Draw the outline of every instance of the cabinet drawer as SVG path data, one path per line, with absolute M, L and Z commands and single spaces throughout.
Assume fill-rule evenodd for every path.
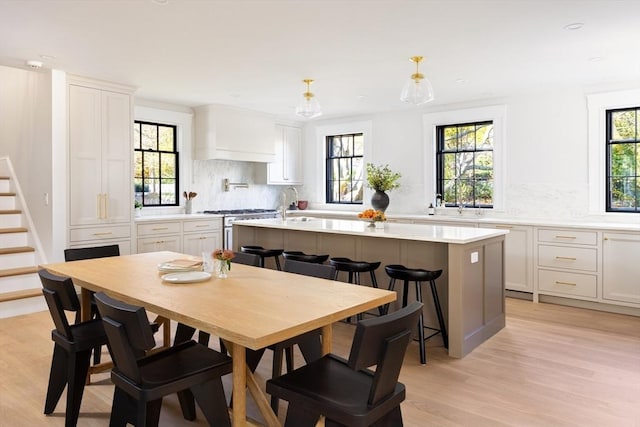
M 97 241 L 105 239 L 117 239 L 130 238 L 131 234 L 130 226 L 126 225 L 121 226 L 97 227 L 78 229 L 70 229 L 70 242 L 77 242 L 93 240 Z
M 156 223 L 142 224 L 137 224 L 137 232 L 138 236 L 146 236 L 161 235 L 166 234 L 181 233 L 181 222 L 154 222 Z
M 596 298 L 597 296 L 597 277 L 593 275 L 545 270 L 541 269 L 538 274 L 538 289 L 541 291 L 548 291 L 563 294 Z
M 590 271 L 597 271 L 597 249 L 593 248 L 582 248 L 542 245 L 538 245 L 538 266 Z
M 216 231 L 221 230 L 222 226 L 222 222 L 220 218 L 216 220 L 210 220 L 188 221 L 183 222 L 183 232 L 195 232 Z
M 143 238 L 137 240 L 137 253 L 141 253 L 161 251 L 165 251 L 182 252 L 181 239 L 179 235 L 174 236 L 156 237 Z
M 560 229 L 538 229 L 538 241 L 542 242 L 559 243 L 585 245 L 597 245 L 597 232 L 593 231 L 583 231 Z

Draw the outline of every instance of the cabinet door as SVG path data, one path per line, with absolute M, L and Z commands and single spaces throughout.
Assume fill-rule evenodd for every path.
M 215 232 L 211 233 L 185 234 L 183 238 L 183 253 L 195 256 L 201 256 L 203 252 L 212 252 L 216 249 L 222 249 L 222 239 L 221 232 Z
M 482 225 L 482 227 L 486 227 L 506 229 L 510 232 L 505 236 L 505 288 L 509 290 L 528 292 L 533 292 L 533 266 L 532 241 L 533 231 L 531 226 L 521 226 L 505 224 L 493 225 L 495 226 Z
M 69 85 L 69 199 L 69 217 L 71 226 L 102 223 L 103 214 L 104 198 L 101 181 L 102 172 L 101 117 L 101 91 L 96 89 L 73 85 Z
M 137 240 L 137 253 L 141 253 L 161 251 L 166 251 L 181 252 L 181 240 L 179 235 L 170 235 L 166 236 L 161 236 L 145 238 L 141 238 Z
M 302 152 L 301 129 L 293 127 L 284 127 L 284 145 L 283 150 L 284 154 L 283 161 L 283 179 L 290 184 L 295 185 L 302 184 Z
M 640 304 L 640 286 L 638 279 L 640 276 L 640 263 L 638 263 L 638 255 L 640 252 L 640 234 L 620 233 L 604 233 L 603 252 L 602 284 L 603 288 L 603 299 L 608 300 L 636 303 Z
M 106 200 L 105 213 L 107 222 L 130 222 L 133 199 L 131 194 L 132 188 L 131 153 L 132 149 L 131 138 L 132 125 L 130 111 L 130 96 L 126 94 L 103 91 L 102 96 L 102 186 Z

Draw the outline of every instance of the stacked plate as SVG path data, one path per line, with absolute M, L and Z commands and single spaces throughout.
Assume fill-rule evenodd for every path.
M 183 272 L 196 271 L 201 271 L 203 266 L 202 260 L 198 259 L 178 259 L 169 261 L 162 263 L 158 265 L 158 271 L 165 273 Z

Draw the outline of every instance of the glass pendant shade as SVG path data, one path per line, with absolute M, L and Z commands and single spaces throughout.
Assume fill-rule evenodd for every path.
M 296 108 L 295 113 L 299 116 L 306 118 L 313 118 L 321 115 L 322 111 L 320 106 L 318 102 L 313 93 L 310 92 L 310 85 L 314 81 L 311 79 L 306 79 L 302 81 L 307 85 L 307 89 L 305 93 L 303 93 L 303 97 L 301 101 Z
M 419 72 L 419 64 L 424 58 L 420 56 L 414 56 L 409 59 L 416 64 L 416 71 L 405 84 L 401 93 L 400 99 L 401 101 L 416 105 L 420 105 L 428 102 L 434 100 L 434 94 L 432 86 L 429 80 L 425 78 L 423 74 Z

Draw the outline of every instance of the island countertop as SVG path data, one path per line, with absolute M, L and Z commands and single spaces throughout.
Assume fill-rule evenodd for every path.
M 244 220 L 235 222 L 234 225 L 302 231 L 360 236 L 429 242 L 459 244 L 466 244 L 508 234 L 508 230 L 434 225 L 420 224 L 385 223 L 384 229 L 378 229 L 369 226 L 368 221 L 312 218 L 291 218 L 284 220 L 280 218 L 267 219 Z

